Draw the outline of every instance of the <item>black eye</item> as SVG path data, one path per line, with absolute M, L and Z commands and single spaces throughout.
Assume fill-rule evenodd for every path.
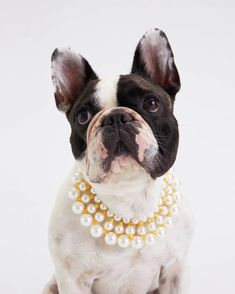
M 158 99 L 154 96 L 148 96 L 144 99 L 143 103 L 143 107 L 146 111 L 151 112 L 156 112 L 159 108 L 159 103 Z
M 77 120 L 79 124 L 83 125 L 89 122 L 92 116 L 90 112 L 87 110 L 83 110 L 79 112 L 77 116 Z

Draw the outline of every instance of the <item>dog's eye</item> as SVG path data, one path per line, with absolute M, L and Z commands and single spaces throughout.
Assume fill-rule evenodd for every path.
M 144 99 L 143 103 L 143 107 L 146 111 L 151 112 L 155 112 L 157 111 L 159 107 L 159 103 L 158 99 L 154 96 L 148 96 Z
M 83 125 L 89 122 L 92 116 L 90 112 L 87 110 L 83 110 L 79 112 L 77 116 L 77 120 L 80 125 Z

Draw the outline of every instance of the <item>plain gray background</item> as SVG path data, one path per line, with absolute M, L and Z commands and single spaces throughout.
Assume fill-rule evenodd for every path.
M 85 57 L 100 76 L 127 73 L 131 66 L 134 50 L 140 38 L 147 29 L 157 27 L 165 31 L 173 48 L 175 59 L 181 78 L 182 88 L 176 99 L 175 113 L 179 123 L 181 136 L 180 145 L 176 166 L 176 171 L 182 182 L 183 193 L 189 200 L 194 212 L 196 223 L 196 230 L 190 252 L 189 262 L 191 270 L 191 294 L 208 294 L 235 293 L 235 273 L 234 269 L 235 257 L 235 237 L 234 220 L 235 198 L 234 155 L 235 146 L 234 133 L 235 122 L 234 115 L 234 68 L 235 42 L 234 38 L 235 16 L 233 1 L 169 1 L 108 0 L 100 1 L 15 1 L 0 2 L 0 133 L 0 198 L 0 294 L 38 294 L 53 272 L 47 242 L 47 230 L 49 217 L 55 200 L 56 193 L 73 163 L 73 159 L 68 141 L 70 130 L 65 117 L 56 110 L 50 74 L 50 56 L 55 47 L 68 46 L 79 52 Z

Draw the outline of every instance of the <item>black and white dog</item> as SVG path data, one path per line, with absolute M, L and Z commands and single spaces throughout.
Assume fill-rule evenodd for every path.
M 103 239 L 92 238 L 88 229 L 80 224 L 79 217 L 71 211 L 71 201 L 66 195 L 71 186 L 71 177 L 75 172 L 79 171 L 108 209 L 121 217 L 131 219 L 135 217 L 143 218 L 151 212 L 161 191 L 162 177 L 173 166 L 177 153 L 179 135 L 177 121 L 173 113 L 175 97 L 180 88 L 180 79 L 175 65 L 172 51 L 166 35 L 158 29 L 148 30 L 141 39 L 136 49 L 130 74 L 100 80 L 85 58 L 69 49 L 56 49 L 52 56 L 52 77 L 55 90 L 55 97 L 57 108 L 65 113 L 71 127 L 70 141 L 75 161 L 75 165 L 61 189 L 58 195 L 50 223 L 49 236 L 50 249 L 55 268 L 55 274 L 42 293 L 79 294 L 97 293 L 104 294 L 142 294 L 151 293 L 170 294 L 185 292 L 186 269 L 185 262 L 193 229 L 193 224 L 190 210 L 183 199 L 180 211 L 175 222 L 164 237 L 159 239 L 153 247 L 144 246 L 140 249 L 121 248 L 116 245 L 108 246 Z

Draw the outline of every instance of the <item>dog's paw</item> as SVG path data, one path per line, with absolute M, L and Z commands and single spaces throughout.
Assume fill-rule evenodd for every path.
M 53 278 L 52 277 L 51 281 L 48 282 L 48 283 L 43 290 L 42 294 L 59 294 L 58 287 L 55 279 Z

